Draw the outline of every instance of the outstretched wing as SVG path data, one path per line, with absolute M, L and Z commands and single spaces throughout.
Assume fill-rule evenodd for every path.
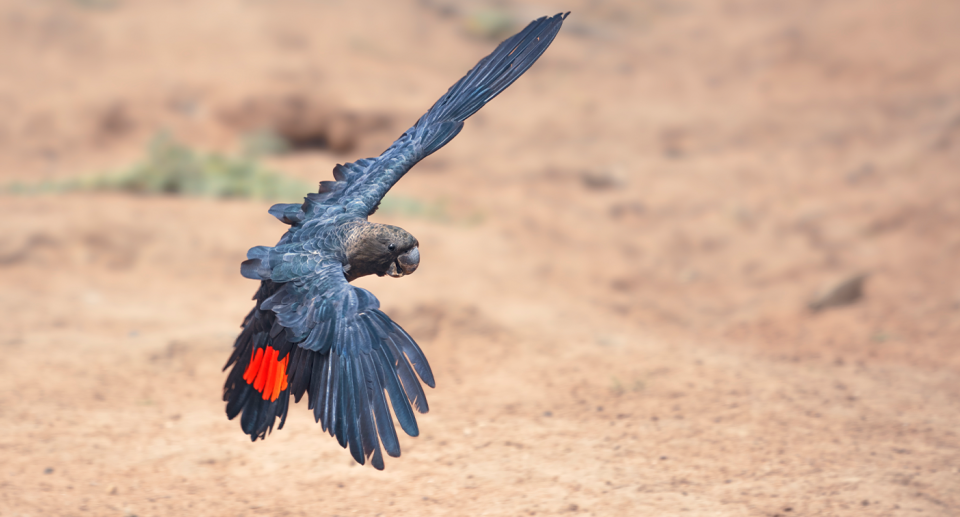
M 242 412 L 241 426 L 254 440 L 264 437 L 279 416 L 282 427 L 290 394 L 298 402 L 306 392 L 315 418 L 362 465 L 368 457 L 376 469 L 384 469 L 381 445 L 390 456 L 400 456 L 399 442 L 386 400 L 387 395 L 402 429 L 413 437 L 420 432 L 411 406 L 423 414 L 429 410 L 419 378 L 431 388 L 435 385 L 433 374 L 422 351 L 408 334 L 379 309 L 379 302 L 370 292 L 346 283 L 340 263 L 321 260 L 303 259 L 301 270 L 314 272 L 282 284 L 271 281 L 274 268 L 260 267 L 255 271 L 264 282 L 257 296 L 258 305 L 246 322 L 228 366 L 234 365 L 223 394 L 230 419 Z
M 344 205 L 349 212 L 364 216 L 372 214 L 387 191 L 419 161 L 439 149 L 455 137 L 463 127 L 463 122 L 520 77 L 543 53 L 554 39 L 569 12 L 535 20 L 520 32 L 507 39 L 455 84 L 409 129 L 380 156 L 336 166 L 334 170 L 335 181 L 321 181 L 319 193 L 310 195 L 304 205 L 290 204 L 276 205 L 271 212 L 285 222 L 292 223 L 319 213 L 324 207 L 334 204 Z

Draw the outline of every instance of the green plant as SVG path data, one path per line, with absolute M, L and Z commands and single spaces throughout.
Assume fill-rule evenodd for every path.
M 444 198 L 429 202 L 410 197 L 388 194 L 382 201 L 377 213 L 382 215 L 419 218 L 426 219 L 437 223 L 454 224 L 469 226 L 474 226 L 483 222 L 483 215 L 479 212 L 455 215 L 449 208 L 449 203 Z
M 238 157 L 215 153 L 198 152 L 178 142 L 167 135 L 161 134 L 149 144 L 146 158 L 141 162 L 120 173 L 106 174 L 57 182 L 48 182 L 33 186 L 18 184 L 8 187 L 9 191 L 16 193 L 47 192 L 64 192 L 82 190 L 105 191 L 119 191 L 146 194 L 163 194 L 201 196 L 221 198 L 298 199 L 312 190 L 311 186 L 301 181 L 289 178 L 264 168 L 256 160 L 256 155 L 250 152 Z

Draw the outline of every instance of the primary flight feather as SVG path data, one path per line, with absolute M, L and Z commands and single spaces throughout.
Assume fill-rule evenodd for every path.
M 305 393 L 315 418 L 362 465 L 368 458 L 376 469 L 384 468 L 382 449 L 390 456 L 400 456 L 399 441 L 387 403 L 387 396 L 401 428 L 411 437 L 420 434 L 413 409 L 424 414 L 429 408 L 420 380 L 431 388 L 435 386 L 432 370 L 417 343 L 381 310 L 375 295 L 348 282 L 370 274 L 400 277 L 413 273 L 419 265 L 418 240 L 401 228 L 367 221 L 389 189 L 418 162 L 443 146 L 461 131 L 464 121 L 523 74 L 551 44 L 568 13 L 538 19 L 502 43 L 446 92 L 427 112 L 381 155 L 334 167 L 334 181 L 321 181 L 318 193 L 310 193 L 302 204 L 276 204 L 268 211 L 291 227 L 274 247 L 260 246 L 250 249 L 241 267 L 242 276 L 262 281 L 254 298 L 256 305 L 245 320 L 225 369 L 232 367 L 224 387 L 223 397 L 230 420 L 239 415 L 242 430 L 254 440 L 265 437 L 279 417 L 278 429 L 283 427 L 291 394 L 298 403 Z

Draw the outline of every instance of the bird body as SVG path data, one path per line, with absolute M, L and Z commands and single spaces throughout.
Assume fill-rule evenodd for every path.
M 318 193 L 308 194 L 302 204 L 276 204 L 268 211 L 290 227 L 276 245 L 251 247 L 241 267 L 242 276 L 262 281 L 254 297 L 256 304 L 245 320 L 225 369 L 232 367 L 222 393 L 229 419 L 240 415 L 241 429 L 253 439 L 265 438 L 279 417 L 282 429 L 291 395 L 297 403 L 306 394 L 315 418 L 362 465 L 368 457 L 376 469 L 384 468 L 381 446 L 390 456 L 400 456 L 400 446 L 385 394 L 403 431 L 415 437 L 419 432 L 413 409 L 424 414 L 429 409 L 420 381 L 434 388 L 434 376 L 417 342 L 379 309 L 379 302 L 369 291 L 348 284 L 354 279 L 368 275 L 400 277 L 415 272 L 420 262 L 419 241 L 402 228 L 368 221 L 389 189 L 418 162 L 444 145 L 459 133 L 465 120 L 524 73 L 552 42 L 568 13 L 538 19 L 500 45 L 453 86 L 439 101 L 381 155 L 334 167 L 334 181 L 321 181 Z

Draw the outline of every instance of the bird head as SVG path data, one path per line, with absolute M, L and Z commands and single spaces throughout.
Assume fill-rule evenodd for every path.
M 346 270 L 348 280 L 371 274 L 382 276 L 386 275 L 397 278 L 411 274 L 417 269 L 420 259 L 417 239 L 401 228 L 389 225 L 374 223 L 366 223 L 357 233 L 357 238 L 347 245 L 347 258 L 349 266 Z
M 381 243 L 386 245 L 386 256 L 390 257 L 390 262 L 385 271 L 377 274 L 382 276 L 384 274 L 397 278 L 411 274 L 418 268 L 420 257 L 417 239 L 404 230 L 396 227 L 389 227 L 396 230 L 396 232 L 386 232 L 381 238 Z

